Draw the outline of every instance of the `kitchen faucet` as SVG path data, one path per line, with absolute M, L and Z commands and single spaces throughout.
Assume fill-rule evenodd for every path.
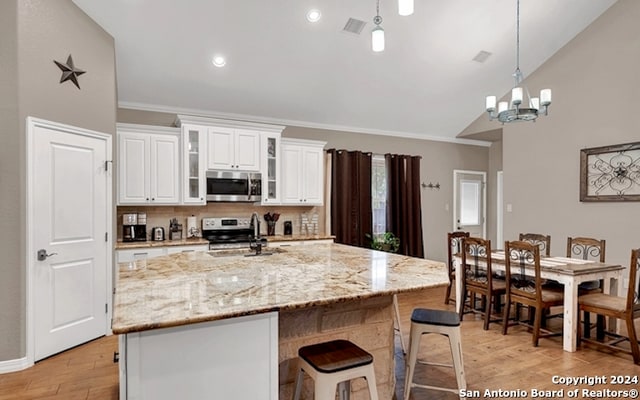
M 260 221 L 257 212 L 253 212 L 253 213 L 251 217 L 250 224 L 253 228 L 254 234 L 254 239 L 259 239 L 260 237 Z
M 250 242 L 250 246 L 249 246 L 251 250 L 255 250 L 255 254 L 251 255 L 260 255 L 262 252 L 262 241 L 260 235 L 260 223 L 258 213 L 254 211 L 251 217 L 250 224 L 253 228 L 253 233 L 254 231 L 253 237 Z

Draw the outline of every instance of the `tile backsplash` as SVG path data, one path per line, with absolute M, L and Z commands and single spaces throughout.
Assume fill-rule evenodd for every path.
M 281 214 L 276 225 L 275 235 L 283 235 L 284 221 L 292 221 L 293 234 L 301 234 L 301 214 L 306 213 L 311 214 L 318 213 L 318 234 L 325 234 L 325 207 L 321 206 L 310 207 L 306 206 L 263 206 L 244 203 L 209 203 L 205 206 L 117 206 L 117 239 L 122 241 L 122 214 L 129 213 L 145 212 L 147 216 L 147 238 L 149 239 L 152 227 L 164 227 L 168 237 L 170 219 L 176 218 L 183 227 L 183 238 L 186 238 L 187 228 L 187 218 L 194 215 L 197 220 L 197 227 L 201 229 L 201 219 L 205 217 L 249 217 L 256 211 L 260 217 L 262 235 L 267 235 L 267 225 L 262 216 L 268 212 Z

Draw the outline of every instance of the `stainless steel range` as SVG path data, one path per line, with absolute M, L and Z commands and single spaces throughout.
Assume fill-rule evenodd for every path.
M 241 248 L 245 248 L 249 249 L 251 244 L 256 242 L 256 238 L 254 234 L 254 226 L 250 218 L 225 217 L 221 218 L 202 218 L 202 237 L 209 241 L 209 250 L 234 249 Z M 263 238 L 257 238 L 264 246 L 267 241 Z

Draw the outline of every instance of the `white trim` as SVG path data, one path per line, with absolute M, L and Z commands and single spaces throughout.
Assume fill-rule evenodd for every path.
M 214 112 L 206 110 L 190 109 L 131 102 L 119 102 L 117 107 L 136 110 L 181 114 L 194 114 L 202 117 L 219 118 L 227 120 L 255 121 L 257 123 L 275 124 L 280 125 L 339 131 L 368 134 L 398 137 L 422 140 L 462 144 L 484 147 L 490 147 L 492 142 L 486 141 L 438 136 L 415 132 L 400 132 L 358 127 L 319 123 L 279 118 L 275 118 L 232 113 Z
M 453 231 L 459 230 L 457 228 L 457 219 L 456 219 L 458 211 L 457 208 L 457 198 L 458 194 L 457 185 L 457 174 L 468 174 L 481 175 L 483 184 L 482 191 L 483 215 L 482 232 L 482 237 L 486 239 L 487 223 L 486 215 L 487 213 L 487 192 L 486 188 L 487 184 L 487 173 L 484 171 L 467 170 L 463 170 L 453 169 L 453 205 L 454 209 L 452 215 Z
M 181 128 L 160 126 L 150 125 L 134 124 L 124 123 L 116 123 L 116 131 L 125 130 L 128 132 L 145 133 L 162 134 L 181 135 Z
M 4 361 L 0 361 L 0 374 L 10 373 L 18 371 L 23 370 L 32 366 L 33 366 L 33 362 L 28 361 L 27 357 L 23 357 L 23 358 L 11 360 Z
M 503 212 L 503 171 L 497 171 L 496 199 L 497 206 L 496 219 L 496 246 L 493 247 L 496 249 L 503 249 L 504 245 L 503 244 L 504 240 L 503 229 L 503 221 L 504 217 Z
M 257 130 L 265 132 L 280 133 L 287 127 L 280 125 L 275 125 L 236 120 L 215 118 L 203 116 L 199 116 L 178 114 L 175 121 L 175 126 L 181 126 L 182 124 L 205 125 L 213 125 L 217 127 L 239 128 L 243 128 Z
M 106 161 L 113 161 L 112 135 L 28 116 L 26 120 L 27 133 L 26 144 L 26 255 L 26 333 L 26 347 L 25 368 L 33 365 L 35 361 L 35 345 L 33 297 L 33 280 L 32 271 L 34 267 L 34 247 L 32 233 L 34 229 L 33 212 L 33 175 L 34 129 L 39 126 L 103 140 L 106 144 Z M 105 241 L 106 251 L 106 296 L 108 311 L 106 318 L 105 335 L 111 335 L 112 300 L 113 282 L 113 240 L 114 234 L 112 230 L 113 224 L 113 177 L 114 163 L 111 162 L 110 172 L 107 176 L 106 189 L 106 227 L 109 239 Z

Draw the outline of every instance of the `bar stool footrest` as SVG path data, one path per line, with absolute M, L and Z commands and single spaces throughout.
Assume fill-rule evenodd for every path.
M 429 362 L 422 360 L 416 360 L 417 363 L 423 365 L 435 366 L 442 367 L 454 368 L 456 367 L 452 364 L 438 363 L 433 362 Z
M 457 394 L 459 394 L 459 389 L 449 388 L 439 387 L 437 386 L 425 385 L 414 383 L 412 383 L 411 386 L 412 388 L 415 387 L 423 389 L 435 390 L 449 392 Z

